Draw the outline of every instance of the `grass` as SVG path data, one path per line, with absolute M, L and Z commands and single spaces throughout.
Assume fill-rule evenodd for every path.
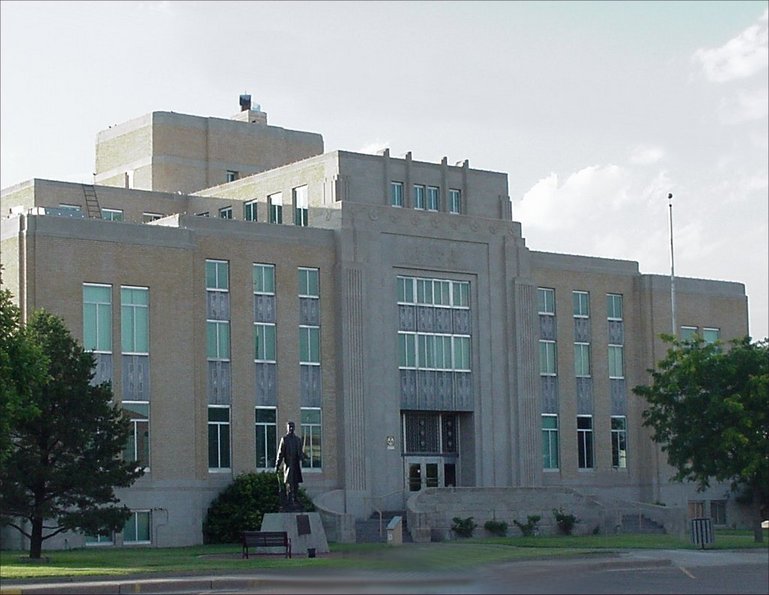
M 426 544 L 406 544 L 400 547 L 393 547 L 386 544 L 330 544 L 330 552 L 311 559 L 301 555 L 288 560 L 280 556 L 253 556 L 248 560 L 241 559 L 239 545 L 213 545 L 176 548 L 90 548 L 44 552 L 44 561 L 30 561 L 25 551 L 0 551 L 0 579 L 7 580 L 45 578 L 117 577 L 141 574 L 193 574 L 249 571 L 270 569 L 285 570 L 308 567 L 318 568 L 421 569 L 436 570 L 440 569 L 455 570 L 503 561 L 529 558 L 580 555 L 628 549 L 697 549 L 689 541 L 666 535 L 625 534 L 625 535 L 505 537 L 473 538 Z M 765 542 L 754 543 L 752 531 L 718 530 L 712 549 L 766 548 L 769 532 L 765 531 Z

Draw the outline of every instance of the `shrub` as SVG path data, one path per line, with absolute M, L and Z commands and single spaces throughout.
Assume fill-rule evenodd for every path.
M 581 522 L 572 514 L 566 513 L 561 509 L 553 509 L 553 514 L 560 532 L 566 535 L 571 535 L 574 527 L 576 523 Z
M 471 537 L 474 530 L 477 526 L 472 517 L 470 517 L 463 519 L 459 517 L 454 517 L 453 520 L 452 530 L 460 537 Z
M 513 521 L 516 526 L 521 530 L 523 536 L 527 537 L 535 535 L 537 530 L 537 524 L 541 519 L 541 515 L 529 515 L 525 524 L 520 522 L 516 520 Z
M 493 520 L 489 520 L 485 522 L 484 527 L 485 529 L 494 535 L 503 537 L 507 535 L 508 525 L 506 522 Z
M 279 490 L 281 486 L 276 473 L 263 472 L 259 473 L 251 472 L 241 474 L 214 499 L 209 508 L 203 526 L 204 543 L 240 543 L 240 532 L 247 530 L 259 530 L 265 513 L 279 512 L 280 500 Z M 306 511 L 314 511 L 314 504 L 300 487 L 298 498 Z

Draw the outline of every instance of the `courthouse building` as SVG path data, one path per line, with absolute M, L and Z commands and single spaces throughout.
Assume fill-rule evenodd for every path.
M 726 488 L 698 495 L 692 487 L 668 482 L 673 472 L 641 423 L 644 403 L 631 389 L 649 380 L 648 372 L 667 350 L 659 335 L 671 331 L 670 276 L 641 273 L 637 262 L 541 252 L 528 245 L 512 211 L 506 173 L 472 169 L 468 161 L 429 163 L 403 156 L 325 150 L 321 135 L 269 126 L 266 114 L 242 95 L 240 112 L 230 120 L 158 111 L 98 133 L 94 185 L 36 179 L 2 190 L 2 283 L 13 292 L 25 316 L 41 307 L 59 315 L 97 359 L 96 381 L 111 380 L 115 396 L 133 420 L 133 436 L 125 452 L 147 469 L 143 477 L 117 495 L 135 513 L 123 533 L 107 537 L 65 536 L 69 547 L 89 543 L 184 545 L 202 542 L 202 523 L 211 500 L 241 472 L 274 471 L 277 442 L 291 419 L 305 444 L 304 488 L 322 509 L 332 538 L 354 539 L 349 523 L 382 510 L 405 510 L 410 497 L 419 493 L 455 494 L 458 499 L 525 489 L 542 495 L 541 510 L 549 514 L 548 492 L 680 508 L 727 525 L 740 517 Z M 743 283 L 675 278 L 676 318 L 681 336 L 697 332 L 707 340 L 728 340 L 748 334 L 747 298 Z

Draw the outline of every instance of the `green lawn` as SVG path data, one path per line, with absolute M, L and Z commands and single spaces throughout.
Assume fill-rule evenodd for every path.
M 61 551 L 44 551 L 44 561 L 30 561 L 25 551 L 0 551 L 0 579 L 11 579 L 90 576 L 114 577 L 151 573 L 162 574 L 171 573 L 192 574 L 246 571 L 256 569 L 288 569 L 300 567 L 432 569 L 461 569 L 495 562 L 525 558 L 563 556 L 637 548 L 660 549 L 694 549 L 690 542 L 667 535 L 557 536 L 476 538 L 426 544 L 405 544 L 398 548 L 385 544 L 330 544 L 331 552 L 314 558 L 299 555 L 289 560 L 279 556 L 254 555 L 248 560 L 241 559 L 239 545 L 214 545 L 179 548 L 90 548 Z M 749 531 L 717 530 L 714 549 L 767 548 L 769 535 L 763 543 L 755 543 Z

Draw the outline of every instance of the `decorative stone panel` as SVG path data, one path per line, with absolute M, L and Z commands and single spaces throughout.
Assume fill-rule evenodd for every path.
M 122 399 L 129 401 L 150 401 L 150 380 L 149 355 L 122 355 Z

